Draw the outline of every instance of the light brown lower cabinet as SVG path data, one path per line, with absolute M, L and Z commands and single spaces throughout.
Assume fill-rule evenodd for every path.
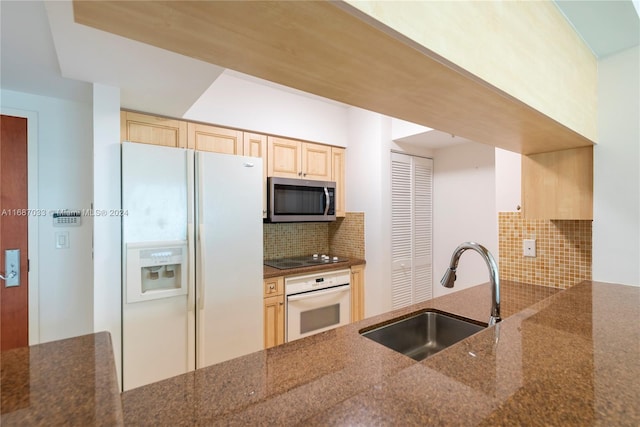
M 269 348 L 284 343 L 284 323 L 285 319 L 284 306 L 284 277 L 277 277 L 264 280 L 264 349 Z
M 364 277 L 365 265 L 356 265 L 351 267 L 351 276 L 350 280 L 351 290 L 351 321 L 354 322 L 364 319 Z
M 285 314 L 284 277 L 280 276 L 263 280 L 264 301 L 264 349 L 285 343 Z M 351 322 L 355 322 L 364 318 L 364 277 L 365 265 L 356 265 L 351 267 L 351 275 L 350 279 L 351 293 Z

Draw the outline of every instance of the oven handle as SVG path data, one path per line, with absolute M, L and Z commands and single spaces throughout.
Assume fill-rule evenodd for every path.
M 336 288 L 332 288 L 328 290 L 306 292 L 302 294 L 297 295 L 287 296 L 287 301 L 299 301 L 312 298 L 324 296 L 332 294 L 346 292 L 350 291 L 350 285 L 344 285 Z

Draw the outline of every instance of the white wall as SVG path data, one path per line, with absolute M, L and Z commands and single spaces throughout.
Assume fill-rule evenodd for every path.
M 121 373 L 121 217 L 117 215 L 101 216 L 94 217 L 94 269 L 92 278 L 94 291 L 94 331 L 110 331 L 117 371 Z M 120 160 L 120 89 L 95 83 L 93 89 L 93 159 L 89 162 L 93 167 L 93 201 L 95 211 L 121 209 Z
M 385 203 L 389 203 L 383 190 L 385 177 L 383 172 L 390 167 L 385 165 L 388 159 L 383 142 L 385 133 L 387 117 L 353 107 L 348 109 L 349 139 L 346 161 L 346 177 L 347 183 L 346 206 L 348 211 L 365 213 L 365 255 L 367 262 L 365 277 L 365 316 L 370 316 L 390 310 L 390 238 L 390 226 L 385 222 L 387 217 Z
M 594 149 L 594 210 L 593 233 L 593 280 L 622 283 L 640 286 L 640 101 L 640 48 L 636 47 L 599 60 L 598 95 L 598 113 L 599 143 Z
M 479 144 L 463 144 L 436 150 L 409 144 L 399 144 L 392 141 L 393 123 L 391 118 L 353 107 L 349 111 L 349 141 L 347 161 L 347 210 L 365 212 L 365 254 L 367 262 L 365 287 L 365 316 L 371 316 L 391 309 L 390 264 L 391 229 L 390 224 L 390 156 L 391 150 L 434 158 L 434 297 L 488 281 L 488 272 L 485 262 L 474 252 L 465 253 L 460 263 L 459 278 L 453 290 L 439 286 L 439 279 L 446 269 L 451 255 L 456 246 L 465 241 L 473 240 L 486 246 L 497 257 L 498 248 L 494 161 L 495 148 Z
M 92 117 L 90 100 L 79 102 L 6 90 L 1 90 L 2 108 L 11 108 L 36 112 L 38 119 L 38 204 L 29 208 L 52 210 L 67 209 L 89 209 L 92 197 Z M 38 250 L 39 318 L 39 333 L 38 342 L 45 342 L 93 332 L 93 294 L 92 279 L 93 275 L 91 251 L 92 237 L 92 218 L 82 218 L 82 225 L 78 227 L 54 227 L 51 215 L 39 218 Z M 69 232 L 69 249 L 55 249 L 55 232 Z
M 499 148 L 495 148 L 495 170 L 496 212 L 516 212 L 521 211 L 521 154 L 504 150 Z
M 392 140 L 397 140 L 399 139 L 424 133 L 432 130 L 433 129 L 424 126 L 396 118 L 391 118 L 391 126 Z
M 292 89 L 273 84 L 266 85 L 257 83 L 255 78 L 225 71 L 184 115 L 185 119 L 210 123 L 253 131 L 346 147 L 348 139 L 347 107 L 329 100 L 325 101 Z
M 455 286 L 449 289 L 442 287 L 439 282 L 448 267 L 451 256 L 456 247 L 462 242 L 473 241 L 486 247 L 498 261 L 498 245 L 495 185 L 495 147 L 474 143 L 466 143 L 436 150 L 434 158 L 434 258 L 433 263 L 434 289 L 434 297 L 457 291 L 488 281 L 489 275 L 487 265 L 475 251 L 466 251 L 460 259 Z

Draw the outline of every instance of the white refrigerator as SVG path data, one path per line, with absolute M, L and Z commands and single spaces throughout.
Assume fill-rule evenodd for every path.
M 262 159 L 126 142 L 122 146 L 123 276 L 122 324 L 123 328 L 123 389 L 127 390 L 263 349 L 262 240 Z

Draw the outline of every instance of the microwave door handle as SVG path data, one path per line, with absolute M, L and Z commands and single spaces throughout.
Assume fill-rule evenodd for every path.
M 330 206 L 330 195 L 327 187 L 324 187 L 325 199 L 325 207 L 324 214 L 325 216 L 328 215 L 329 210 Z

